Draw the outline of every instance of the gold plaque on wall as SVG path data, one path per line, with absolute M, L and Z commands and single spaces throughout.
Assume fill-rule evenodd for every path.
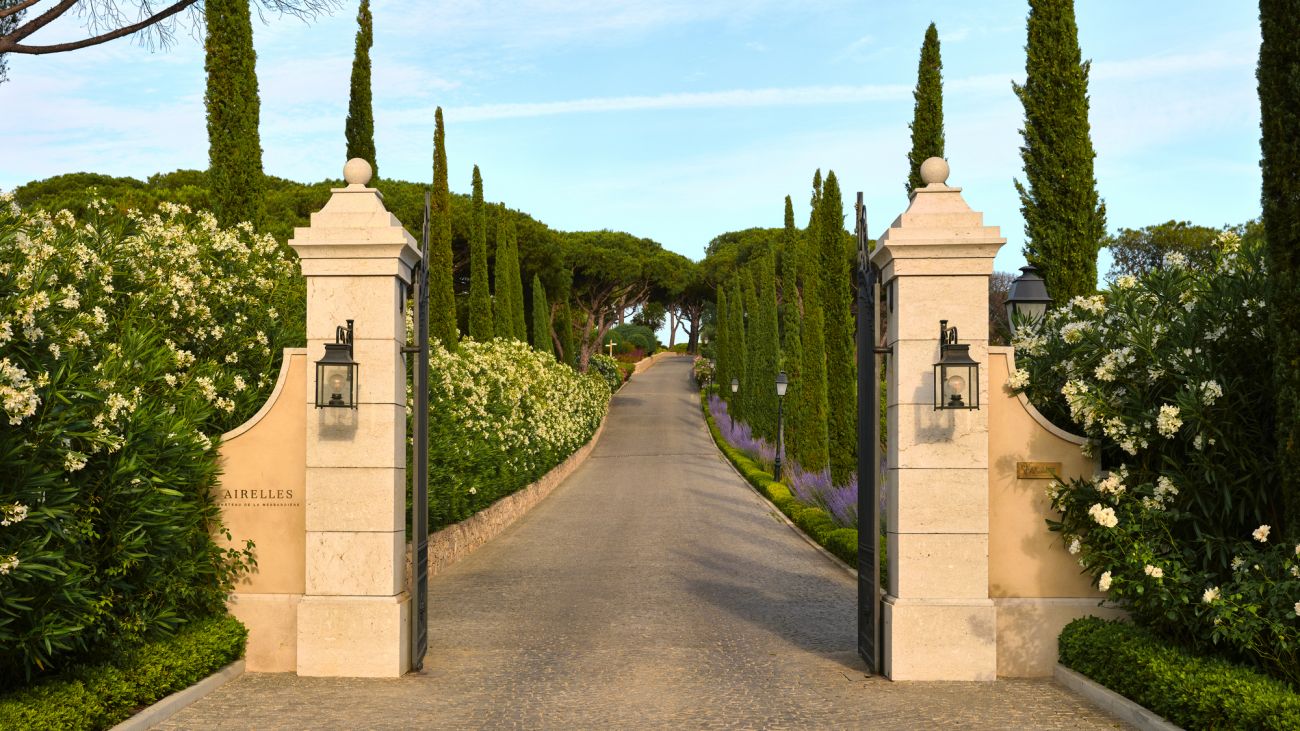
M 1062 463 L 1058 462 L 1016 462 L 1016 473 L 1018 479 L 1052 479 L 1058 477 L 1061 471 Z

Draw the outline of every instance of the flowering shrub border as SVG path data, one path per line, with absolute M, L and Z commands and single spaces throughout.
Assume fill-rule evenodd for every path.
M 1300 731 L 1300 695 L 1286 684 L 1250 668 L 1232 664 L 1220 658 L 1198 655 L 1171 645 L 1150 631 L 1121 621 L 1086 617 L 1072 621 L 1061 633 L 1058 643 L 1061 664 L 1120 694 L 1184 728 L 1265 729 Z
M 1189 267 L 1185 258 L 1172 253 L 1161 268 L 1138 277 L 1122 276 L 1103 294 L 1077 298 L 1049 313 L 1039 327 L 1019 328 L 1013 345 L 1025 367 L 1012 373 L 1006 387 L 1026 394 L 1050 419 L 1071 424 L 1089 439 L 1084 452 L 1099 452 L 1108 472 L 1051 486 L 1049 496 L 1061 519 L 1048 522 L 1102 589 L 1137 620 L 1171 640 L 1252 663 L 1300 687 L 1300 545 L 1278 539 L 1273 527 L 1281 517 L 1279 496 L 1267 486 L 1273 467 L 1271 426 L 1272 408 L 1266 352 L 1265 312 L 1257 294 L 1267 286 L 1261 242 L 1244 242 L 1228 231 L 1200 268 Z

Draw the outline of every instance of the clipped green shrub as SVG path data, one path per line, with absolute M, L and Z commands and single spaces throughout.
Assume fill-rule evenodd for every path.
M 288 255 L 271 237 L 254 235 L 248 225 L 219 229 L 212 216 L 165 203 L 158 214 L 121 213 L 104 204 L 90 204 L 86 217 L 19 210 L 9 195 L 0 195 L 0 405 L 5 425 L 0 431 L 0 687 L 70 667 L 88 655 L 115 651 L 172 630 L 190 619 L 224 612 L 224 599 L 245 557 L 219 549 L 210 537 L 221 525 L 210 494 L 217 471 L 215 439 L 256 412 L 272 388 L 283 346 L 302 343 L 302 289 Z
M 481 343 L 465 339 L 454 354 L 435 344 L 430 356 L 429 445 L 430 524 L 432 530 L 458 522 L 532 482 L 563 461 L 591 438 L 607 412 L 611 389 L 600 375 L 579 373 L 521 341 L 502 339 Z
M 99 729 L 108 728 L 129 717 L 140 707 L 149 705 L 170 694 L 188 687 L 243 656 L 247 632 L 241 623 L 230 617 L 215 617 L 188 624 L 175 634 L 114 655 L 105 661 L 79 666 L 60 675 L 0 696 L 0 729 Z
M 1059 636 L 1059 656 L 1061 664 L 1136 702 L 1173 723 L 1188 729 L 1261 729 L 1294 731 L 1300 728 L 1300 695 L 1285 683 L 1247 667 L 1235 665 L 1223 659 L 1203 656 L 1172 646 L 1150 631 L 1124 622 L 1083 617 L 1068 624 Z
M 606 355 L 597 354 L 590 357 L 588 373 L 595 373 L 605 380 L 611 392 L 617 391 L 626 379 L 618 361 Z

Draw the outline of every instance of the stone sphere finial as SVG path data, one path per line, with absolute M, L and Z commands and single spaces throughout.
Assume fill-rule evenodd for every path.
M 344 166 L 343 173 L 345 181 L 350 185 L 359 185 L 364 186 L 368 184 L 372 178 L 373 172 L 371 164 L 367 161 L 361 158 L 351 158 Z
M 942 158 L 936 157 L 932 157 L 925 160 L 921 165 L 919 170 L 921 179 L 927 186 L 936 184 L 945 185 L 950 173 L 949 164 Z

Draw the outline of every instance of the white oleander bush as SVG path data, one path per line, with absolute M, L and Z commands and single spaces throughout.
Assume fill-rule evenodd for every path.
M 1120 277 L 1102 294 L 1077 299 L 1051 311 L 1038 328 L 1020 332 L 1014 342 L 1019 367 L 1005 386 L 1022 391 L 1052 419 L 1087 436 L 1106 470 L 1095 477 L 1052 486 L 1049 496 L 1062 517 L 1050 524 L 1100 587 L 1139 622 L 1178 642 L 1218 650 L 1300 685 L 1300 545 L 1286 541 L 1274 470 L 1269 351 L 1262 297 L 1266 282 L 1262 244 L 1242 241 L 1231 232 L 1223 234 L 1208 266 L 1190 267 L 1183 257 L 1171 254 L 1162 267 L 1140 278 Z
M 220 524 L 210 493 L 217 471 L 215 444 L 220 434 L 254 413 L 274 385 L 282 346 L 301 344 L 301 280 L 289 255 L 269 237 L 254 235 L 247 226 L 220 230 L 211 216 L 164 204 L 159 214 L 122 213 L 100 201 L 80 221 L 67 211 L 50 214 L 20 210 L 8 195 L 0 194 L 0 685 L 63 668 L 170 631 L 192 618 L 224 612 L 224 597 L 245 556 L 219 550 L 210 537 Z
M 610 388 L 602 377 L 593 373 L 583 375 L 521 341 L 498 339 L 483 343 L 465 339 L 454 354 L 435 344 L 430 355 L 430 521 L 432 530 L 462 520 L 539 478 L 588 441 L 609 409 Z

